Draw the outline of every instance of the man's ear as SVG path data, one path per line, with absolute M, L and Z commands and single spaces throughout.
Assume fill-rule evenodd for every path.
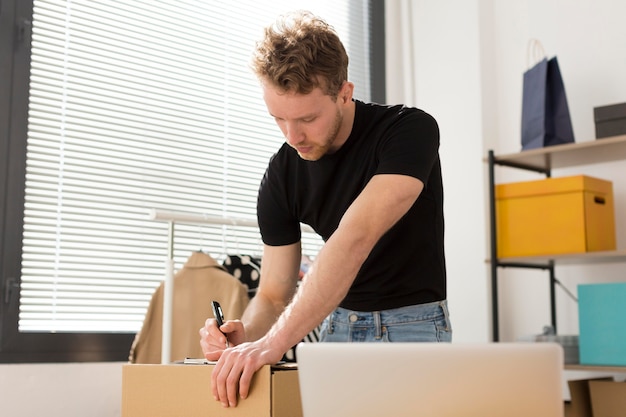
M 346 104 L 352 101 L 354 89 L 354 85 L 352 82 L 346 81 L 341 88 L 340 93 L 339 91 L 339 96 L 342 101 L 342 104 Z

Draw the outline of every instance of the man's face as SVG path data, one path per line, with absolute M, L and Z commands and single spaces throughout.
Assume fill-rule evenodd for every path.
M 263 84 L 263 96 L 269 112 L 275 120 L 285 137 L 287 144 L 296 150 L 301 158 L 311 161 L 317 160 L 327 153 L 333 153 L 344 143 L 348 136 L 351 128 L 351 120 L 346 133 L 344 115 L 347 105 L 341 92 L 336 101 L 330 96 L 324 94 L 320 88 L 316 88 L 310 94 L 300 94 L 289 92 L 285 92 L 269 84 Z

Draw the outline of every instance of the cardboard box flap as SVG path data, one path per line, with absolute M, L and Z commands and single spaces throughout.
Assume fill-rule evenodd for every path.
M 593 417 L 610 417 L 623 416 L 626 409 L 626 382 L 602 381 L 589 381 L 589 387 L 591 400 L 592 412 Z
M 569 417 L 593 417 L 592 413 L 590 392 L 589 385 L 590 381 L 594 380 L 613 381 L 613 378 L 609 377 L 603 377 L 601 378 L 595 378 L 579 380 L 569 380 L 568 385 L 570 393 L 571 405 Z
M 301 404 L 301 399 L 298 376 L 297 372 L 286 372 L 280 371 L 286 369 L 295 369 L 295 367 L 289 367 L 285 368 L 278 368 L 274 373 L 272 380 L 272 417 L 302 417 Z

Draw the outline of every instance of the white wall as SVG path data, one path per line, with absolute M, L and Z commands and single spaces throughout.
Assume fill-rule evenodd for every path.
M 487 266 L 485 262 L 486 252 L 484 182 L 482 109 L 479 16 L 478 2 L 472 1 L 387 1 L 387 54 L 388 102 L 412 105 L 423 109 L 435 117 L 439 124 L 441 136 L 441 156 L 444 186 L 444 206 L 446 226 L 446 252 L 448 276 L 448 297 L 453 330 L 453 341 L 486 341 L 490 334 Z M 410 30 L 402 32 L 396 21 L 403 21 L 411 25 Z M 396 40 L 400 34 L 405 50 Z M 411 75 L 403 74 L 404 68 L 409 68 Z
M 389 102 L 403 102 L 421 107 L 435 116 L 440 124 L 442 136 L 441 156 L 444 170 L 450 308 L 457 342 L 487 341 L 490 337 L 490 308 L 488 268 L 484 261 L 488 257 L 485 154 L 489 148 L 501 153 L 518 152 L 520 147 L 521 81 L 526 65 L 526 45 L 531 37 L 540 38 L 549 56 L 558 55 L 565 83 L 577 141 L 594 140 L 592 107 L 626 101 L 626 25 L 622 24 L 626 11 L 626 3 L 619 0 L 526 0 L 508 1 L 486 0 L 388 0 L 387 25 L 391 35 L 399 28 L 397 23 L 402 17 L 413 23 L 406 36 L 413 42 L 412 54 L 401 53 L 397 44 L 388 42 Z M 121 397 L 121 364 L 95 364 L 0 365 L 0 400 L 4 416 L 119 416 Z M 501 335 L 503 340 L 513 340 L 519 336 L 536 333 L 549 322 L 548 289 L 545 273 L 501 271 Z M 625 264 L 557 268 L 558 278 L 575 293 L 577 282 L 623 279 Z M 617 208 L 618 246 L 626 247 L 626 184 L 615 177 L 617 172 L 625 172 L 623 162 L 590 168 L 586 173 L 614 179 Z M 577 333 L 577 306 L 558 291 L 559 324 L 562 333 Z M 403 59 L 414 76 L 410 81 L 403 73 Z M 503 172 L 501 179 L 516 178 L 516 173 Z

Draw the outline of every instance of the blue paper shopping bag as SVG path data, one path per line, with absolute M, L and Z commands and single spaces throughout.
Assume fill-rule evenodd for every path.
M 532 149 L 561 144 L 574 142 L 574 135 L 564 86 L 557 58 L 546 59 L 545 57 L 523 74 L 522 125 L 522 150 Z

